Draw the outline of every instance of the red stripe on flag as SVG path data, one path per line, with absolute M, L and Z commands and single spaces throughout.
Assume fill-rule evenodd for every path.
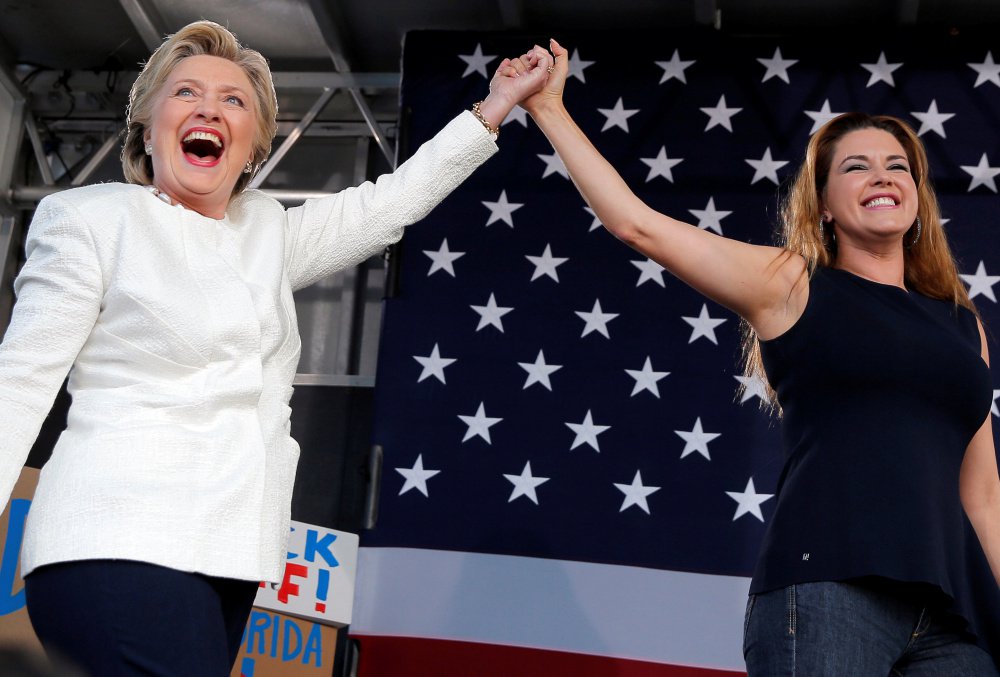
M 747 673 L 741 672 L 664 664 L 610 657 L 501 645 L 418 638 L 364 635 L 351 636 L 360 643 L 360 652 L 358 677 L 464 677 L 471 675 L 478 677 L 551 677 L 555 675 L 634 677 L 742 677 Z

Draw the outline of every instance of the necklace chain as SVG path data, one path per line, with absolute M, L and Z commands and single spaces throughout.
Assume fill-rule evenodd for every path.
M 151 194 L 170 206 L 176 206 L 180 204 L 172 199 L 169 195 L 153 185 L 146 185 L 145 187 Z

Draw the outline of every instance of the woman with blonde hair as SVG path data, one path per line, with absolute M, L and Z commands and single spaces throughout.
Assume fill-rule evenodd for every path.
M 750 588 L 744 646 L 749 675 L 822 677 L 908 675 L 997 675 L 996 626 L 988 626 L 982 616 L 996 616 L 997 583 L 1000 579 L 1000 485 L 990 419 L 991 390 L 986 339 L 976 311 L 959 279 L 944 235 L 921 141 L 904 121 L 852 112 L 833 119 L 814 134 L 783 213 L 784 236 L 779 246 L 758 246 L 725 238 L 658 213 L 639 199 L 575 124 L 561 100 L 568 70 L 567 50 L 552 40 L 555 66 L 544 89 L 522 103 L 561 157 L 579 191 L 609 231 L 711 299 L 738 313 L 748 326 L 747 369 L 767 379 L 780 408 L 786 456 L 773 511 Z M 969 580 L 975 563 L 993 573 L 986 585 Z M 965 543 L 966 516 L 979 538 Z M 526 70 L 531 64 L 514 62 L 510 68 Z
M 95 675 L 228 676 L 260 581 L 281 581 L 298 447 L 290 436 L 289 403 L 300 350 L 292 292 L 380 251 L 401 237 L 403 227 L 419 220 L 496 151 L 497 129 L 515 104 L 542 86 L 551 57 L 539 48 L 524 56 L 523 75 L 495 74 L 487 98 L 460 114 L 389 176 L 289 209 L 246 185 L 268 156 L 276 128 L 277 101 L 266 61 L 219 24 L 201 20 L 167 38 L 146 63 L 132 89 L 122 162 L 128 183 L 110 183 L 67 190 L 40 201 L 26 240 L 27 259 L 14 285 L 18 299 L 0 351 L 0 419 L 3 425 L 0 495 L 8 495 L 67 371 L 72 399 L 67 425 L 42 471 L 26 528 L 22 557 L 30 619 L 44 646 Z

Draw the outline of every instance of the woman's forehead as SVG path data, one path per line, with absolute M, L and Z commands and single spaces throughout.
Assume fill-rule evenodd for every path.
M 860 155 L 884 155 L 893 154 L 906 156 L 905 149 L 895 136 L 884 130 L 876 128 L 866 128 L 849 132 L 839 139 L 834 150 L 835 157 L 842 157 Z
M 219 86 L 231 86 L 250 91 L 252 87 L 249 77 L 239 65 L 225 58 L 207 55 L 194 55 L 180 59 L 167 76 L 169 81 L 188 80 L 195 80 Z

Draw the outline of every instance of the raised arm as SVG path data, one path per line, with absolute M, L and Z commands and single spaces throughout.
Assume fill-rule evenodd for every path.
M 423 218 L 455 189 L 477 168 L 497 151 L 496 131 L 513 107 L 526 97 L 537 92 L 546 81 L 552 56 L 539 46 L 518 58 L 522 70 L 514 72 L 508 58 L 502 61 L 489 85 L 489 92 L 479 106 L 480 118 L 467 110 L 462 112 L 393 172 L 327 197 L 310 200 L 286 211 L 287 230 L 286 251 L 287 272 L 293 289 L 302 288 L 336 271 L 355 264 L 401 238 L 405 227 Z
M 550 46 L 555 57 L 553 72 L 542 90 L 521 103 L 559 154 L 579 192 L 609 231 L 630 246 L 656 261 L 688 285 L 747 319 L 760 337 L 766 339 L 779 335 L 791 326 L 802 313 L 809 285 L 804 284 L 805 264 L 801 258 L 779 248 L 753 245 L 722 237 L 659 213 L 640 200 L 575 123 L 563 104 L 562 94 L 568 70 L 567 50 L 552 39 Z

